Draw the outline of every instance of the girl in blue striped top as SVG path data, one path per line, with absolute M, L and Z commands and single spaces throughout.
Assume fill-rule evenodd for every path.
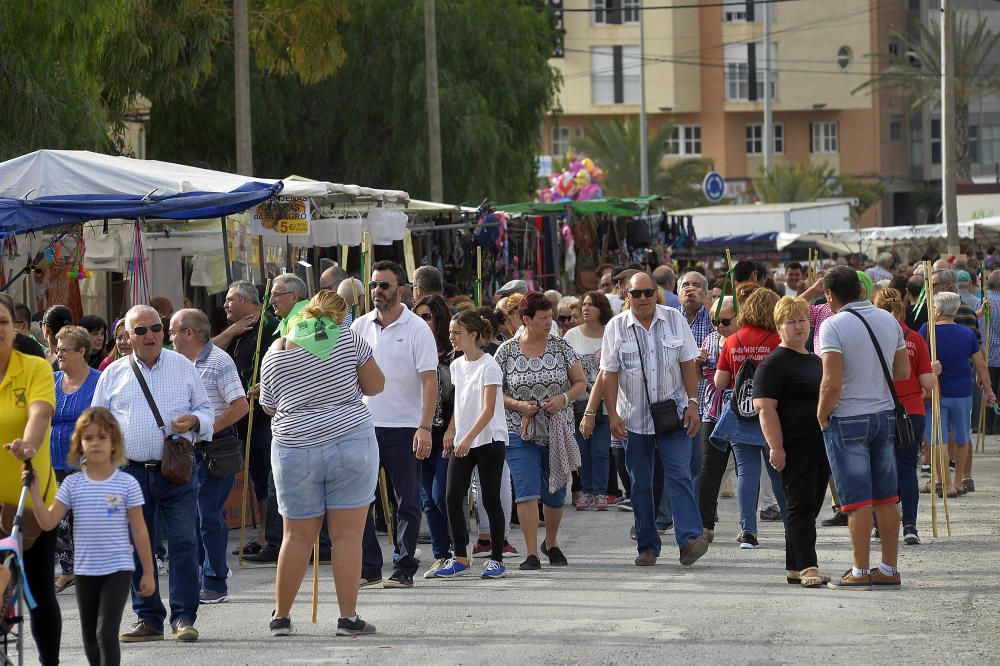
M 119 425 L 113 415 L 105 408 L 89 408 L 82 413 L 76 422 L 68 458 L 71 465 L 82 467 L 82 471 L 70 475 L 61 484 L 51 507 L 46 509 L 36 476 L 31 485 L 32 508 L 39 524 L 46 531 L 54 529 L 70 509 L 74 515 L 73 533 L 75 548 L 76 591 L 86 655 L 90 664 L 117 664 L 121 661 L 117 632 L 135 571 L 134 554 L 137 550 L 142 570 L 137 582 L 140 596 L 150 596 L 155 590 L 155 575 L 149 538 L 142 511 L 143 493 L 136 479 L 117 468 L 126 461 L 124 441 Z

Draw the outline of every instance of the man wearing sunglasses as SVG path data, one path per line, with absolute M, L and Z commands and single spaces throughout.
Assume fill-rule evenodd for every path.
M 634 560 L 637 566 L 653 565 L 660 553 L 661 542 L 655 523 L 654 487 L 654 457 L 658 452 L 663 464 L 665 489 L 671 495 L 676 537 L 682 565 L 691 565 L 708 551 L 708 541 L 704 535 L 690 471 L 692 439 L 699 430 L 698 370 L 695 363 L 699 353 L 688 323 L 678 310 L 657 304 L 657 288 L 648 273 L 636 273 L 629 281 L 629 310 L 613 318 L 606 328 L 601 355 L 601 368 L 605 373 L 605 398 L 614 439 L 626 439 L 626 461 L 632 481 L 632 503 L 639 556 Z M 669 434 L 655 434 L 650 404 L 674 400 L 682 426 Z
M 281 320 L 278 326 L 279 337 L 286 337 L 292 325 L 302 318 L 301 311 L 308 303 L 308 290 L 306 284 L 299 278 L 292 274 L 283 274 L 274 279 L 270 296 L 270 303 L 275 313 Z
M 369 286 L 375 310 L 354 320 L 350 330 L 366 341 L 372 349 L 377 363 L 385 375 L 385 387 L 381 394 L 363 398 L 373 419 L 379 447 L 380 461 L 395 493 L 398 506 L 394 540 L 399 549 L 399 560 L 394 563 L 392 575 L 382 584 L 387 588 L 411 588 L 418 564 L 415 558 L 417 539 L 423 509 L 420 493 L 418 460 L 426 459 L 432 453 L 431 429 L 437 398 L 437 348 L 434 336 L 427 324 L 401 302 L 401 293 L 406 281 L 403 268 L 393 261 L 379 261 L 374 264 Z M 373 518 L 370 511 L 364 533 L 361 586 L 374 585 L 382 581 L 382 552 L 376 536 Z
M 170 556 L 169 583 L 170 620 L 175 640 L 194 641 L 200 636 L 194 626 L 197 615 L 200 585 L 197 525 L 198 507 L 198 484 L 196 474 L 186 484 L 175 484 L 165 479 L 160 470 L 165 435 L 179 435 L 193 444 L 200 439 L 211 440 L 214 426 L 214 412 L 202 380 L 192 363 L 180 354 L 163 348 L 164 328 L 159 313 L 148 305 L 136 305 L 126 313 L 125 326 L 134 353 L 110 364 L 100 376 L 91 405 L 108 408 L 119 422 L 124 437 L 128 462 L 124 470 L 139 482 L 144 498 L 143 512 L 150 534 L 154 534 L 154 519 L 162 511 Z M 120 636 L 123 643 L 162 640 L 167 613 L 160 596 L 158 582 L 156 594 L 141 598 L 138 593 L 142 572 L 138 560 L 132 586 L 133 609 L 138 617 L 133 630 Z M 164 423 L 164 432 L 159 428 L 132 366 L 133 358 L 147 385 Z

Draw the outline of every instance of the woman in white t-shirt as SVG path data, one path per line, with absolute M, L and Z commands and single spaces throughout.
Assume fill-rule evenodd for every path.
M 595 409 L 593 414 L 587 414 L 586 406 L 600 369 L 600 356 L 605 326 L 613 316 L 610 304 L 602 292 L 592 291 L 584 296 L 582 306 L 582 325 L 571 328 L 563 338 L 573 349 L 581 360 L 587 384 L 587 391 L 573 403 L 577 429 L 574 433 L 581 452 L 581 464 L 580 473 L 582 493 L 574 503 L 578 511 L 594 509 L 605 512 L 609 506 L 608 488 L 610 457 L 610 423 L 602 408 Z M 589 420 L 588 428 L 592 426 L 590 436 L 584 437 L 578 429 L 584 418 Z
M 501 478 L 506 454 L 507 428 L 502 399 L 502 374 L 499 366 L 492 356 L 483 351 L 482 346 L 491 341 L 492 324 L 473 310 L 453 316 L 449 328 L 449 336 L 453 345 L 464 355 L 451 362 L 451 374 L 455 395 L 453 417 L 444 439 L 445 454 L 451 454 L 448 470 L 446 501 L 455 556 L 433 573 L 437 578 L 450 578 L 468 574 L 470 570 L 465 508 L 464 504 L 474 469 L 478 467 L 481 486 L 481 501 L 489 517 L 492 551 L 482 570 L 481 578 L 499 578 L 504 576 L 503 551 L 505 522 L 500 495 Z

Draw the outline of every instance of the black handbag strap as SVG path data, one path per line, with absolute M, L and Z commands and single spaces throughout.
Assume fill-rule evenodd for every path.
M 647 402 L 652 408 L 652 404 L 648 388 L 648 382 L 645 371 L 643 357 L 644 355 L 635 329 L 633 326 L 632 331 L 636 341 L 638 350 L 645 394 L 647 398 Z
M 165 435 L 165 426 L 163 420 L 152 396 L 149 388 L 136 362 L 134 354 L 129 356 L 130 364 L 159 428 Z
M 881 349 L 873 331 L 868 323 L 862 315 L 855 310 L 849 309 L 847 311 L 855 315 L 862 323 L 867 330 L 873 343 L 877 355 L 879 360 L 894 403 L 897 407 L 901 404 L 894 386 L 894 383 Z

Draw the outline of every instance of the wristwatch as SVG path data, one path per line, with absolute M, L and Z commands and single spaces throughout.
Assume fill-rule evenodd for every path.
M 689 397 L 688 403 L 692 403 L 697 406 L 700 406 L 700 402 L 698 398 L 694 397 Z

